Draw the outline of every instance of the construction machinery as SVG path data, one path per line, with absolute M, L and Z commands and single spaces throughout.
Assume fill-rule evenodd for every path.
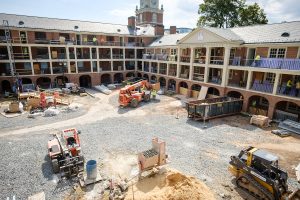
M 145 80 L 141 80 L 131 85 L 128 85 L 123 88 L 120 89 L 119 98 L 119 102 L 120 106 L 125 107 L 129 105 L 134 108 L 136 108 L 141 101 L 149 102 L 151 99 L 151 93 L 155 87 L 151 84 L 147 82 L 149 81 Z
M 80 140 L 79 137 L 80 131 L 78 131 L 74 128 L 70 128 L 72 129 L 67 129 L 63 130 L 58 133 L 54 134 L 54 138 L 48 141 L 48 153 L 52 163 L 52 168 L 54 173 L 60 173 L 62 177 L 69 177 L 78 175 L 78 173 L 83 171 L 84 167 L 84 158 L 81 152 Z
M 236 178 L 236 185 L 240 188 L 244 190 L 253 195 L 256 199 L 275 200 L 281 200 L 285 199 L 292 200 L 300 200 L 300 191 L 299 189 L 293 192 L 289 191 L 287 183 L 288 177 L 287 172 L 280 168 L 278 164 L 278 158 L 277 156 L 263 150 L 258 149 L 254 147 L 248 147 L 240 152 L 239 156 L 231 156 L 229 170 Z

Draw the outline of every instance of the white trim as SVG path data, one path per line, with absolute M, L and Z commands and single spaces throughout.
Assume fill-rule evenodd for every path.
M 300 59 L 300 46 L 298 46 L 298 51 L 297 58 Z

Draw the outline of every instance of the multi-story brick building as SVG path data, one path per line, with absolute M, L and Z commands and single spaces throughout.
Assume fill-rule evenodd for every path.
M 128 17 L 128 25 L 121 25 L 79 21 L 4 14 L 0 14 L 0 20 L 8 20 L 11 39 L 8 43 L 5 34 L 5 26 L 0 27 L 0 91 L 10 90 L 15 78 L 11 76 L 11 70 L 15 65 L 15 71 L 24 83 L 34 83 L 46 88 L 52 85 L 59 85 L 66 81 L 74 82 L 86 87 L 104 83 L 120 82 L 128 77 L 135 76 L 144 77 L 154 81 L 158 81 L 167 89 L 172 89 L 179 93 L 191 97 L 196 97 L 202 87 L 207 86 L 209 94 L 243 97 L 244 101 L 243 110 L 267 115 L 272 118 L 289 118 L 297 120 L 300 112 L 299 88 L 300 82 L 300 22 L 291 22 L 226 29 L 202 27 L 185 34 L 176 34 L 176 27 L 170 27 L 170 35 L 161 36 L 164 32 L 163 19 L 163 7 L 159 8 L 159 0 L 141 0 L 140 8 L 136 8 L 136 17 Z M 289 79 L 293 86 L 287 87 Z M 10 41 L 12 46 L 12 53 L 10 53 Z

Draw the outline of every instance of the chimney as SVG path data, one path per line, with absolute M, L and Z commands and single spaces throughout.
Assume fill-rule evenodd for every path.
M 134 16 L 130 16 L 132 17 L 128 17 L 128 26 L 132 28 L 135 28 L 136 24 L 136 17 Z
M 177 32 L 177 27 L 175 26 L 170 26 L 170 34 L 176 34 Z

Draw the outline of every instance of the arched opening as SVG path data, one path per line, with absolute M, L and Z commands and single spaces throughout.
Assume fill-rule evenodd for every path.
M 192 85 L 191 97 L 194 98 L 198 98 L 201 88 L 202 87 L 198 84 L 193 84 L 195 85 Z
M 124 80 L 123 74 L 121 73 L 116 73 L 114 76 L 114 83 L 117 83 L 118 84 L 123 82 Z
M 22 82 L 23 86 L 25 84 L 32 84 L 32 80 L 29 78 L 22 78 Z
M 207 92 L 207 94 L 209 98 L 213 97 L 220 96 L 220 93 L 218 89 L 213 87 L 210 87 Z
M 157 77 L 153 75 L 151 77 L 151 83 L 156 83 L 157 81 Z
M 7 92 L 11 92 L 12 90 L 10 82 L 7 80 L 3 80 L 1 83 L 2 93 Z
M 56 77 L 54 81 L 55 83 L 55 87 L 64 87 L 66 82 L 67 84 L 68 82 L 68 78 L 64 76 L 59 76 L 57 77 Z
M 292 102 L 285 101 L 281 101 L 276 104 L 274 112 L 273 117 L 274 120 L 283 121 L 287 119 L 288 119 L 299 122 L 300 118 L 300 107 L 296 104 Z
M 126 74 L 126 78 L 128 79 L 135 78 L 135 74 L 132 72 L 130 72 Z
M 256 96 L 256 95 L 249 98 L 248 111 L 251 114 L 258 115 L 262 115 L 267 116 L 268 114 L 269 101 L 265 98 L 260 96 Z
M 101 77 L 101 84 L 107 85 L 112 83 L 111 79 L 111 75 L 109 74 L 103 74 Z
M 80 87 L 91 88 L 92 86 L 91 77 L 88 75 L 82 75 L 82 77 L 81 75 L 79 79 Z
M 187 83 L 183 81 L 184 82 L 180 82 L 179 85 L 179 94 L 187 96 L 188 94 L 188 84 Z
M 170 79 L 168 83 L 168 90 L 175 92 L 176 92 L 176 81 L 174 79 Z
M 142 78 L 143 77 L 141 73 L 137 73 L 137 77 L 140 78 Z
M 160 85 L 163 89 L 164 88 L 166 87 L 166 79 L 164 77 L 160 77 L 159 79 Z
M 147 80 L 149 81 L 149 76 L 146 74 L 144 74 L 143 77 Z
M 43 89 L 47 89 L 51 88 L 51 79 L 47 77 L 41 77 L 37 79 L 36 83 L 39 87 Z
M 243 99 L 243 96 L 240 92 L 236 91 L 231 91 L 227 93 L 227 96 L 230 97 L 236 98 L 241 99 L 239 98 Z

